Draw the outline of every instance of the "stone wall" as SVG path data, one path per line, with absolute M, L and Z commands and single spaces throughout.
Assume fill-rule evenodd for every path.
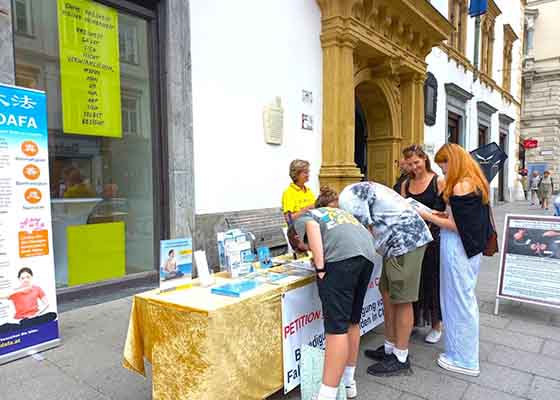
M 532 138 L 538 140 L 538 148 L 526 150 L 526 164 L 539 163 L 546 163 L 556 183 L 560 183 L 560 62 L 554 70 L 545 70 L 537 64 L 529 63 L 530 67 L 524 72 L 525 88 L 522 116 L 522 123 L 521 130 L 523 138 Z
M 192 236 L 195 230 L 194 209 L 194 167 L 192 109 L 191 58 L 189 0 L 167 0 L 164 4 L 166 18 L 165 29 L 163 41 L 166 60 L 164 70 L 166 86 L 165 91 L 162 95 L 166 98 L 166 124 L 163 128 L 167 130 L 168 151 L 170 235 L 171 238 Z

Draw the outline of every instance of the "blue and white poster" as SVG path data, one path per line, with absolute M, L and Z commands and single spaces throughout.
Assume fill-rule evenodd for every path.
M 59 344 L 58 318 L 56 300 L 55 274 L 53 254 L 50 200 L 47 111 L 45 93 L 11 86 L 0 85 L 0 364 L 44 350 Z
M 162 240 L 160 243 L 160 267 L 159 271 L 160 281 L 160 290 L 164 291 L 187 286 L 192 282 L 192 264 L 193 250 L 191 237 L 182 239 Z

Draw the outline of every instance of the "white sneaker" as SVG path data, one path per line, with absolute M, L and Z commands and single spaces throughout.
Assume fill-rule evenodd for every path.
M 449 371 L 469 376 L 476 377 L 480 375 L 480 369 L 470 369 L 461 367 L 456 365 L 449 360 L 444 354 L 440 354 L 440 355 L 437 361 L 438 365 L 442 368 Z
M 347 385 L 345 386 L 346 390 L 346 395 L 347 399 L 353 399 L 357 397 L 357 388 L 356 381 L 354 381 L 350 384 L 352 385 Z
M 431 329 L 431 330 L 425 338 L 425 342 L 432 344 L 435 344 L 439 342 L 441 338 L 442 334 L 442 331 L 439 331 L 435 329 Z

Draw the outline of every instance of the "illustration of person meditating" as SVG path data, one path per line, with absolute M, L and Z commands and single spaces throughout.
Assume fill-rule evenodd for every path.
M 171 249 L 168 254 L 168 258 L 165 263 L 163 267 L 163 274 L 164 280 L 167 280 L 182 277 L 184 274 L 179 270 L 177 266 L 177 262 L 175 256 L 175 250 Z
M 49 303 L 45 293 L 41 287 L 32 284 L 33 276 L 33 271 L 29 268 L 25 267 L 20 269 L 18 273 L 18 278 L 20 283 L 19 287 L 12 291 L 7 293 L 0 293 L 0 300 L 9 300 L 13 302 L 15 309 L 15 314 L 13 318 L 18 323 L 7 323 L 0 326 L 0 333 L 4 333 L 27 328 L 52 321 L 57 318 L 57 314 L 53 312 L 46 312 L 49 307 Z

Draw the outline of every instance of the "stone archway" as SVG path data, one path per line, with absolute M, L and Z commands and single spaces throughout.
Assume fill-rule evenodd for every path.
M 367 169 L 365 178 L 386 184 L 391 183 L 386 181 L 390 172 L 386 168 L 391 165 L 392 159 L 392 154 L 399 150 L 400 142 L 400 126 L 398 123 L 398 114 L 395 116 L 395 107 L 394 100 L 386 91 L 386 82 L 379 80 L 369 80 L 359 84 L 356 88 L 356 98 L 360 103 L 364 112 L 367 123 L 367 142 L 365 142 L 367 158 Z
M 413 142 L 423 143 L 424 116 L 423 111 L 423 86 L 426 70 L 425 58 L 432 48 L 448 38 L 453 26 L 427 1 L 413 5 L 407 0 L 317 0 L 322 12 L 323 84 L 323 149 L 320 182 L 339 190 L 348 184 L 361 180 L 362 174 L 354 162 L 355 96 L 359 98 L 368 121 L 368 177 L 385 183 L 393 182 L 397 172 L 393 162 L 399 158 L 401 146 Z

